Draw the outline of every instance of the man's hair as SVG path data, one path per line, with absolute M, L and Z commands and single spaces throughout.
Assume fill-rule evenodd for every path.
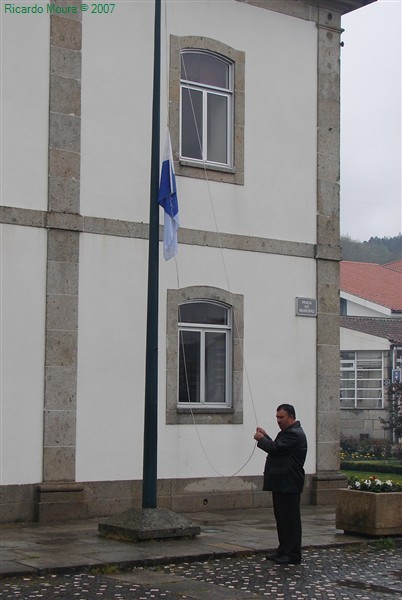
M 284 410 L 290 416 L 294 418 L 296 418 L 296 415 L 294 406 L 289 404 L 280 404 L 282 405 L 278 406 L 277 411 L 282 410 Z

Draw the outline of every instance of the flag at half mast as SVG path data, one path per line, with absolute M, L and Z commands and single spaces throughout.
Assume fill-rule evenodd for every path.
M 165 260 L 168 260 L 177 254 L 177 232 L 179 228 L 179 221 L 177 192 L 171 144 L 170 134 L 168 130 L 167 134 L 163 158 L 158 197 L 158 203 L 164 208 L 164 229 L 163 252 Z

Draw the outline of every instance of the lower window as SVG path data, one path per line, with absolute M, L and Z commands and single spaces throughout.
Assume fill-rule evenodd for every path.
M 232 319 L 231 308 L 214 302 L 204 301 L 192 301 L 179 306 L 178 311 L 179 330 L 178 334 L 179 354 L 179 373 L 178 406 L 187 405 L 230 406 L 231 395 L 230 390 L 231 356 L 232 351 L 231 336 L 231 325 Z
M 167 368 L 166 391 L 166 423 L 171 424 L 194 424 L 210 424 L 243 423 L 242 397 L 243 391 L 243 296 L 207 286 L 194 286 L 178 290 L 168 290 L 167 315 Z

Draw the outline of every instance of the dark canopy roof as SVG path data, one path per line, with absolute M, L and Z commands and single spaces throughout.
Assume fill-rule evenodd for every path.
M 341 316 L 341 327 L 387 339 L 393 344 L 402 345 L 402 318 L 394 318 L 390 317 L 386 318 L 349 316 Z

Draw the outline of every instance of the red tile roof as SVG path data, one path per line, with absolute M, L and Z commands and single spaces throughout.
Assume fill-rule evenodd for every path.
M 396 271 L 402 272 L 402 260 L 398 260 L 400 261 L 397 261 L 383 265 L 383 267 Z
M 364 263 L 345 261 L 341 261 L 340 266 L 340 287 L 342 291 L 359 297 L 366 300 L 383 306 L 397 312 L 402 311 L 402 261 L 398 261 L 385 265 L 381 265 L 373 263 Z

